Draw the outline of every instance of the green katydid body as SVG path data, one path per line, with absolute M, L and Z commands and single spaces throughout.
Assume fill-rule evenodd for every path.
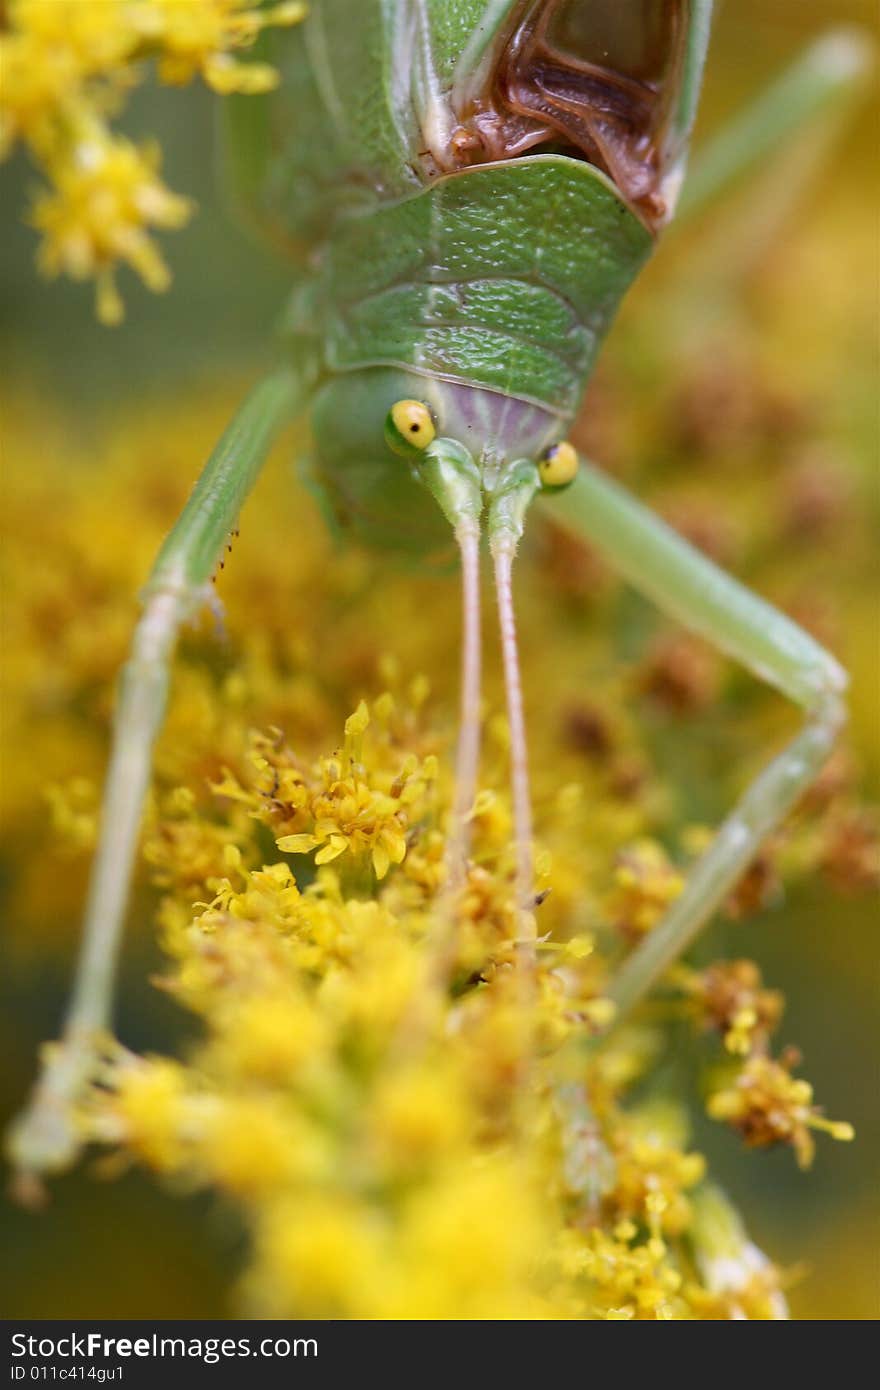
M 431 987 L 443 987 L 445 942 L 465 868 L 480 746 L 480 527 L 486 502 L 510 721 L 520 958 L 527 977 L 535 943 L 526 744 L 512 602 L 511 563 L 530 498 L 571 447 L 554 449 L 545 475 L 534 461 L 566 432 L 617 306 L 673 211 L 681 185 L 709 26 L 712 0 L 315 0 L 302 27 L 263 39 L 282 81 L 271 95 L 235 99 L 228 158 L 239 196 L 278 246 L 293 251 L 303 270 L 283 324 L 289 360 L 250 393 L 216 447 L 153 569 L 121 685 L 80 960 L 60 1043 L 50 1051 L 29 1107 L 9 1135 L 9 1152 L 23 1183 L 68 1166 L 82 1147 L 76 1103 L 98 1071 L 111 1015 L 112 987 L 154 738 L 162 720 L 174 646 L 182 624 L 205 599 L 222 546 L 279 430 L 312 403 L 317 473 L 335 513 L 371 542 L 425 554 L 455 528 L 463 574 L 462 714 L 439 936 L 429 944 Z M 803 707 L 806 726 L 745 791 L 662 922 L 628 958 L 608 991 L 623 1017 L 694 940 L 772 830 L 817 775 L 841 725 L 845 672 L 810 636 L 716 567 L 600 472 L 583 462 L 558 520 L 603 551 L 637 589 Z M 691 207 L 846 90 L 870 62 L 863 41 L 839 34 L 819 43 L 740 123 L 705 169 Z M 409 467 L 392 448 L 399 409 L 418 411 L 432 439 Z
M 448 533 L 420 486 L 383 443 L 382 422 L 396 399 L 415 397 L 430 405 L 442 434 L 465 446 L 490 488 L 509 462 L 536 456 L 567 431 L 618 303 L 652 250 L 656 230 L 669 215 L 679 186 L 708 26 L 709 5 L 701 0 L 361 0 L 317 0 L 305 24 L 288 34 L 267 36 L 269 55 L 283 73 L 277 93 L 235 103 L 230 138 L 231 164 L 238 189 L 276 242 L 293 247 L 306 262 L 307 276 L 291 307 L 291 351 L 308 358 L 314 383 L 315 469 L 336 514 L 381 546 L 425 551 Z

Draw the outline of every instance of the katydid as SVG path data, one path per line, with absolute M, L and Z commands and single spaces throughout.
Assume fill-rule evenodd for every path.
M 463 650 L 460 730 L 444 889 L 437 907 L 439 939 L 455 931 L 456 898 L 465 880 L 479 753 L 481 539 L 486 537 L 494 568 L 510 730 L 520 969 L 527 978 L 535 947 L 531 809 L 511 579 L 514 556 L 532 500 L 553 508 L 557 522 L 598 547 L 636 589 L 804 708 L 804 730 L 761 773 L 723 825 L 667 916 L 625 962 L 610 991 L 622 1018 L 694 939 L 779 820 L 817 775 L 841 726 L 846 675 L 834 659 L 794 623 L 722 572 L 577 453 L 566 439 L 604 333 L 679 200 L 692 213 L 741 172 L 762 161 L 807 119 L 823 120 L 866 62 L 859 38 L 839 33 L 820 41 L 708 150 L 685 184 L 686 161 L 710 26 L 710 0 L 315 0 L 307 20 L 293 31 L 263 35 L 265 51 L 282 75 L 278 91 L 231 101 L 227 160 L 239 200 L 255 220 L 299 259 L 299 278 L 282 325 L 282 365 L 251 392 L 219 443 L 155 564 L 121 685 L 79 966 L 61 1041 L 51 1048 L 29 1109 L 11 1136 L 12 1160 L 25 1175 L 59 1171 L 78 1153 L 73 1106 L 93 1073 L 101 1034 L 110 1026 L 112 987 L 154 740 L 163 716 L 173 650 L 180 626 L 205 599 L 220 552 L 275 437 L 291 420 L 310 409 L 314 442 L 313 475 L 336 522 L 380 547 L 429 552 L 452 531 L 460 549 L 463 580 Z

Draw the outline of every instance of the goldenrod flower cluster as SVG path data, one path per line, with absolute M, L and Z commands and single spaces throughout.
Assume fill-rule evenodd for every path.
M 411 820 L 420 823 L 428 813 L 424 796 L 437 777 L 437 760 L 433 754 L 420 761 L 412 753 L 403 761 L 396 755 L 391 727 L 395 720 L 395 700 L 387 692 L 373 711 L 386 733 L 381 744 L 391 766 L 368 770 L 363 761 L 364 736 L 372 717 L 363 701 L 345 723 L 343 744 L 338 752 L 311 769 L 304 769 L 284 742 L 283 732 L 255 737 L 251 758 L 256 784 L 248 790 L 230 776 L 212 787 L 216 794 L 250 806 L 253 815 L 274 827 L 277 847 L 287 853 L 305 853 L 316 849 L 314 863 L 320 867 L 347 853 L 356 858 L 367 855 L 377 880 L 384 879 L 391 864 L 401 864 L 407 853 L 406 829 Z
M 171 192 L 160 177 L 161 154 L 155 142 L 137 146 L 110 126 L 151 59 L 160 83 L 180 85 L 199 75 L 216 93 L 262 93 L 277 83 L 277 73 L 265 63 L 239 61 L 237 54 L 247 49 L 265 26 L 293 24 L 303 17 L 305 6 L 290 0 L 262 9 L 247 0 L 30 0 L 10 0 L 7 31 L 0 36 L 0 160 L 21 142 L 49 185 L 36 193 L 29 221 L 42 234 L 37 263 L 46 275 L 96 280 L 98 317 L 106 324 L 119 323 L 125 311 L 114 279 L 118 265 L 128 264 L 151 290 L 162 291 L 169 285 L 170 274 L 150 231 L 182 227 L 193 213 L 191 200 Z
M 695 1050 L 709 1037 L 709 1111 L 755 1145 L 788 1143 L 805 1163 L 816 1127 L 849 1138 L 848 1127 L 823 1121 L 808 1086 L 768 1052 L 783 1004 L 748 960 L 672 971 L 657 999 L 615 1031 L 606 986 L 620 958 L 654 927 L 710 832 L 683 819 L 632 706 L 639 670 L 610 658 L 607 631 L 554 603 L 541 543 L 522 571 L 526 665 L 535 787 L 540 936 L 534 987 L 525 993 L 513 967 L 517 956 L 503 699 L 490 667 L 481 789 L 472 811 L 473 851 L 451 958 L 435 969 L 451 786 L 459 619 L 446 577 L 400 573 L 356 548 L 333 549 L 284 469 L 271 469 L 245 511 L 233 558 L 217 584 L 225 609 L 183 637 L 143 840 L 143 871 L 158 891 L 159 934 L 168 964 L 157 984 L 200 1021 L 200 1039 L 180 1056 L 136 1055 L 110 1038 L 77 1122 L 111 1165 L 142 1164 L 176 1191 L 211 1189 L 241 1212 L 250 1240 L 239 1305 L 255 1315 L 348 1318 L 736 1319 L 785 1317 L 784 1277 L 755 1245 L 689 1140 L 687 1115 L 700 1096 L 670 1091 L 660 1062 L 668 1028 L 691 1018 Z M 20 459 L 5 506 L 11 579 L 4 798 L 13 833 L 14 915 L 46 950 L 47 931 L 77 912 L 94 831 L 112 688 L 151 557 L 229 403 L 193 402 L 128 421 L 99 463 L 81 458 L 62 424 L 26 407 L 9 428 Z M 774 861 L 781 879 L 825 863 L 841 818 L 862 815 L 848 779 L 836 778 L 800 811 Z M 575 659 L 597 673 L 587 700 L 546 689 L 540 667 L 568 671 Z
M 854 1138 L 852 1128 L 848 1123 L 826 1120 L 813 1104 L 813 1089 L 808 1081 L 791 1076 L 792 1067 L 800 1060 L 796 1049 L 787 1049 L 778 1061 L 761 1054 L 751 1057 L 724 1089 L 718 1089 L 709 1096 L 708 1111 L 714 1118 L 728 1121 L 740 1130 L 749 1146 L 766 1147 L 782 1141 L 792 1144 L 800 1167 L 808 1167 L 812 1161 L 815 1147 L 811 1130 L 824 1130 L 840 1141 Z
M 682 965 L 674 971 L 676 981 L 693 1000 L 695 1016 L 708 1028 L 714 1028 L 722 1034 L 725 1046 L 732 1053 L 745 1055 L 764 1045 L 780 1021 L 784 1007 L 784 999 L 780 991 L 764 989 L 759 967 L 751 960 L 718 961 L 699 974 Z

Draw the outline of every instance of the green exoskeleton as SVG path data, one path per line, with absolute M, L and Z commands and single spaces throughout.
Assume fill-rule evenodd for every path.
M 620 1019 L 693 940 L 781 817 L 816 776 L 840 728 L 846 676 L 834 659 L 790 620 L 725 575 L 565 442 L 603 336 L 679 200 L 693 211 L 741 171 L 764 160 L 807 118 L 823 120 L 865 61 L 858 40 L 836 34 L 820 42 L 708 149 L 686 184 L 686 160 L 710 26 L 712 0 L 316 0 L 301 27 L 262 39 L 282 78 L 277 92 L 232 101 L 227 157 L 240 200 L 275 242 L 298 258 L 299 281 L 282 323 L 281 367 L 252 391 L 219 443 L 156 562 L 122 681 L 79 971 L 61 1041 L 50 1049 L 30 1108 L 11 1137 L 13 1160 L 26 1175 L 62 1169 L 78 1151 L 74 1109 L 110 1020 L 111 989 L 155 735 L 162 719 L 174 646 L 181 624 L 205 599 L 220 552 L 278 430 L 308 409 L 314 430 L 313 473 L 334 519 L 379 546 L 428 553 L 453 531 L 462 555 L 464 639 L 457 787 L 448 840 L 446 886 L 437 907 L 439 955 L 455 928 L 456 896 L 464 880 L 479 753 L 480 640 L 479 569 L 483 537 L 494 567 L 510 726 L 521 971 L 527 978 L 535 942 L 530 801 L 510 571 L 530 504 L 539 497 L 572 532 L 598 547 L 638 590 L 804 708 L 805 728 L 761 773 L 729 816 L 665 919 L 628 958 L 610 990 Z

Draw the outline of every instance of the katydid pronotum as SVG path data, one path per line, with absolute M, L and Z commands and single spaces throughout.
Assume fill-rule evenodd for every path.
M 712 0 L 458 0 L 452 18 L 446 0 L 316 0 L 301 27 L 262 39 L 282 77 L 276 93 L 232 100 L 227 157 L 239 197 L 275 238 L 297 249 L 303 268 L 282 325 L 282 366 L 252 390 L 218 444 L 155 564 L 121 684 L 79 964 L 65 1026 L 10 1142 L 16 1168 L 32 1177 L 65 1168 L 79 1151 L 74 1106 L 94 1071 L 101 1036 L 110 1026 L 113 983 L 153 745 L 164 711 L 175 642 L 182 624 L 206 599 L 220 552 L 278 432 L 310 407 L 315 444 L 314 470 L 333 515 L 369 541 L 388 548 L 429 549 L 450 525 L 462 554 L 463 646 L 460 730 L 444 889 L 437 903 L 438 938 L 455 933 L 456 898 L 465 877 L 479 757 L 481 544 L 486 538 L 494 569 L 511 741 L 519 968 L 527 977 L 535 948 L 531 808 L 511 580 L 514 557 L 531 502 L 554 508 L 555 521 L 598 548 L 634 588 L 803 708 L 805 727 L 745 791 L 662 922 L 627 958 L 610 989 L 619 1021 L 695 938 L 768 835 L 820 771 L 841 725 L 846 675 L 835 660 L 796 624 L 720 570 L 573 449 L 565 439 L 604 334 L 623 295 L 676 210 L 693 215 L 738 176 L 780 154 L 806 123 L 822 133 L 867 61 L 861 39 L 843 32 L 824 37 L 704 151 L 685 183 L 685 166 L 710 26 Z

